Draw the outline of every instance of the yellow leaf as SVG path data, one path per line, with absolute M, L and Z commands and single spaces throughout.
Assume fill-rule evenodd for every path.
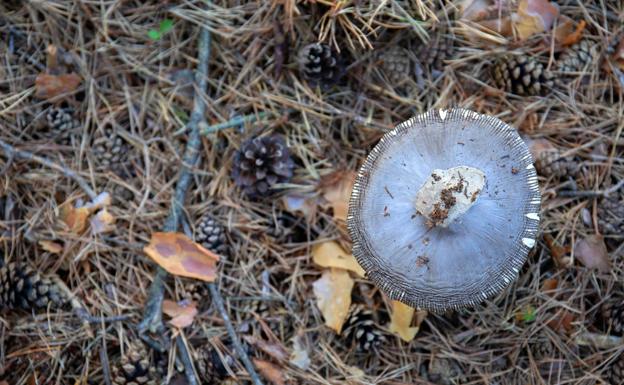
M 39 243 L 39 244 L 44 250 L 54 254 L 60 254 L 63 250 L 63 246 L 60 244 L 56 242 L 47 240 L 41 240 L 37 242 Z
M 167 315 L 172 318 L 169 323 L 178 328 L 183 328 L 191 325 L 195 316 L 198 312 L 195 301 L 187 302 L 184 301 L 176 302 L 166 299 L 163 302 L 162 309 L 163 313 Z
M 546 0 L 521 0 L 518 5 L 515 23 L 516 30 L 519 37 L 523 41 L 534 34 L 543 32 L 550 29 L 557 18 L 559 14 L 559 9 L 557 5 Z
M 417 311 L 416 325 L 412 327 L 412 321 L 415 311 L 415 309 L 398 301 L 392 301 L 392 306 L 391 323 L 389 327 L 389 331 L 398 335 L 403 341 L 408 342 L 414 339 L 419 330 L 419 326 L 422 321 L 427 315 L 427 311 Z
M 92 234 L 96 234 L 105 233 L 113 231 L 114 229 L 115 218 L 104 208 L 96 213 L 90 220 Z
M 81 234 L 85 230 L 88 218 L 90 214 L 90 210 L 88 208 L 84 207 L 77 208 L 73 206 L 72 202 L 68 201 L 64 203 L 59 207 L 60 216 L 59 214 L 60 219 L 66 226 L 69 231 L 76 234 Z
M 353 255 L 347 253 L 337 242 L 329 241 L 314 246 L 312 250 L 312 258 L 315 263 L 323 267 L 331 268 L 332 267 L 345 269 L 353 272 L 364 278 L 366 274 Z
M 333 214 L 334 218 L 346 221 L 349 201 L 356 174 L 352 171 L 334 173 L 328 177 L 321 183 L 326 187 L 323 187 L 323 197 L 329 202 L 333 209 Z
M 194 278 L 208 282 L 213 282 L 216 277 L 216 262 L 220 259 L 217 255 L 194 242 L 184 234 L 173 232 L 157 232 L 152 234 L 149 245 L 144 247 L 144 252 L 158 264 L 171 274 L 185 277 Z
M 351 292 L 354 285 L 354 282 L 347 271 L 340 269 L 336 269 L 332 268 L 324 271 L 321 278 L 313 283 L 313 290 L 317 301 L 317 305 L 323 315 L 325 321 L 325 325 L 340 333 L 343 325 L 347 317 L 351 301 Z

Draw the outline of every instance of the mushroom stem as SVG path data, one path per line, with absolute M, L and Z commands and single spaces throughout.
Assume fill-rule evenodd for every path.
M 435 169 L 416 194 L 415 206 L 417 214 L 424 216 L 428 227 L 447 227 L 454 221 L 467 212 L 476 201 L 485 184 L 485 174 L 479 169 L 467 166 L 459 166 L 444 170 Z

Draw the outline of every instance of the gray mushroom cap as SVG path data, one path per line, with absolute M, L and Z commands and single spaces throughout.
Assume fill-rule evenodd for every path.
M 430 111 L 402 123 L 386 134 L 368 156 L 357 176 L 349 203 L 348 226 L 353 242 L 353 253 L 372 281 L 391 298 L 415 307 L 438 311 L 474 305 L 501 291 L 515 279 L 536 239 L 539 224 L 540 194 L 532 158 L 526 145 L 512 127 L 495 118 L 462 109 L 452 109 L 445 111 Z M 478 198 L 466 213 L 446 227 L 432 226 L 415 210 L 414 197 L 435 169 L 450 169 L 459 166 L 472 167 L 483 171 L 487 180 Z

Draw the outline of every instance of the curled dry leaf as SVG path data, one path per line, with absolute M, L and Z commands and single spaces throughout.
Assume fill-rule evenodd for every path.
M 246 342 L 262 351 L 274 359 L 279 362 L 286 362 L 289 356 L 288 352 L 282 344 L 278 342 L 271 342 L 252 336 L 248 335 L 244 335 L 243 338 Z
M 323 271 L 322 277 L 313 283 L 313 290 L 317 301 L 317 305 L 323 315 L 325 321 L 325 325 L 340 333 L 343 325 L 347 317 L 351 301 L 351 293 L 354 285 L 354 281 L 346 270 L 334 268 Z
M 567 310 L 563 309 L 557 311 L 555 315 L 547 322 L 548 326 L 555 331 L 560 332 L 564 332 L 570 334 L 574 329 L 573 322 L 575 321 L 575 317 L 573 313 L 572 313 Z
M 329 241 L 316 245 L 312 250 L 312 258 L 315 263 L 323 267 L 332 268 L 330 267 L 345 269 L 354 272 L 364 279 L 365 273 L 361 266 L 358 263 L 354 256 L 348 253 L 337 243 L 333 241 Z
M 577 240 L 574 249 L 574 257 L 585 266 L 591 269 L 596 269 L 601 272 L 609 272 L 611 269 L 611 262 L 602 236 L 596 234 Z
M 106 208 L 101 209 L 95 215 L 91 217 L 90 222 L 90 227 L 93 234 L 98 234 L 107 233 L 113 231 L 114 229 L 115 218 L 110 214 Z
M 422 310 L 417 311 L 413 308 L 398 301 L 392 301 L 392 305 L 391 322 L 389 327 L 389 331 L 399 336 L 403 341 L 408 342 L 414 339 L 418 332 L 420 325 L 428 313 Z M 415 312 L 416 314 L 416 319 L 415 326 L 411 326 Z
M 166 299 L 163 301 L 162 312 L 172 318 L 169 323 L 178 328 L 183 328 L 191 325 L 195 316 L 196 316 L 198 312 L 195 301 L 183 301 L 177 302 Z
M 333 214 L 334 218 L 345 221 L 347 217 L 349 200 L 355 179 L 356 174 L 352 171 L 335 172 L 322 180 L 323 197 L 327 200 L 333 209 Z
M 524 40 L 533 35 L 551 29 L 555 21 L 559 15 L 559 9 L 558 5 L 547 0 L 520 0 L 517 12 L 514 16 L 514 25 L 519 38 Z
M 37 76 L 35 81 L 36 97 L 43 99 L 51 99 L 57 96 L 70 93 L 77 89 L 81 83 L 81 79 L 77 74 L 73 73 L 58 75 L 54 75 L 42 73 Z
M 63 250 L 63 246 L 60 244 L 56 242 L 48 240 L 40 240 L 38 242 L 42 249 L 51 253 L 56 254 L 61 254 Z
M 89 216 L 90 216 L 91 212 L 87 207 L 75 207 L 71 201 L 67 201 L 59 206 L 59 218 L 69 232 L 76 234 L 81 234 L 85 230 Z
M 252 358 L 253 363 L 263 377 L 270 382 L 275 385 L 285 385 L 286 383 L 285 376 L 282 371 L 280 367 L 268 361 L 256 358 Z
M 193 241 L 185 235 L 177 232 L 157 232 L 152 234 L 149 245 L 144 247 L 144 252 L 163 268 L 171 274 L 181 276 L 197 279 L 208 282 L 213 282 L 216 277 L 216 264 L 219 259 L 218 255 L 206 249 Z

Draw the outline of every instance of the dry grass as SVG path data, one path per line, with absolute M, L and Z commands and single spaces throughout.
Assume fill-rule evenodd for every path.
M 436 25 L 450 24 L 451 3 L 442 9 L 425 0 L 361 2 L 222 1 L 206 6 L 203 2 L 121 1 L 30 1 L 22 5 L 0 4 L 0 138 L 18 147 L 47 157 L 81 173 L 97 191 L 131 190 L 132 199 L 117 199 L 112 210 L 118 221 L 115 233 L 102 237 L 78 236 L 59 230 L 54 213 L 65 199 L 84 197 L 77 185 L 54 171 L 16 160 L 1 177 L 0 195 L 12 194 L 23 217 L 13 225 L 17 235 L 3 239 L 5 260 L 27 260 L 42 271 L 59 274 L 93 315 L 108 316 L 131 313 L 138 322 L 154 268 L 141 251 L 151 232 L 161 228 L 169 207 L 185 136 L 179 133 L 192 107 L 192 87 L 171 79 L 195 67 L 199 25 L 208 27 L 213 35 L 206 120 L 212 125 L 239 116 L 267 114 L 258 121 L 203 137 L 202 163 L 196 168 L 185 211 L 186 225 L 193 228 L 203 214 L 212 214 L 227 226 L 232 253 L 221 263 L 219 285 L 239 332 L 261 335 L 249 306 L 255 300 L 266 300 L 276 315 L 275 340 L 291 349 L 293 336 L 300 335 L 309 349 L 311 364 L 307 371 L 285 364 L 282 369 L 295 384 L 381 383 L 388 384 L 424 383 L 436 362 L 447 360 L 458 369 L 467 384 L 595 384 L 622 349 L 580 345 L 577 340 L 587 332 L 606 333 L 599 315 L 602 302 L 622 299 L 623 255 L 622 235 L 606 238 L 614 269 L 602 275 L 578 265 L 558 266 L 547 243 L 541 241 L 517 281 L 506 291 L 475 309 L 427 317 L 416 340 L 407 344 L 392 336 L 376 351 L 357 353 L 324 326 L 310 287 L 321 273 L 310 260 L 310 248 L 316 243 L 333 238 L 348 246 L 343 224 L 335 222 L 328 207 L 322 205 L 312 217 L 293 214 L 302 234 L 295 241 L 266 234 L 285 209 L 283 199 L 251 202 L 239 194 L 229 176 L 234 150 L 252 133 L 271 131 L 284 134 L 298 165 L 288 194 L 317 197 L 319 182 L 338 170 L 355 170 L 385 130 L 421 111 L 457 106 L 496 116 L 518 127 L 528 139 L 545 138 L 581 164 L 582 172 L 575 180 L 578 190 L 605 190 L 624 177 L 623 114 L 622 85 L 600 65 L 591 66 L 586 76 L 574 78 L 548 96 L 524 98 L 492 90 L 487 67 L 504 51 L 529 52 L 547 64 L 554 56 L 542 35 L 512 48 L 478 43 L 463 38 L 458 28 L 450 28 L 457 52 L 438 79 L 425 74 L 425 88 L 404 93 L 394 90 L 379 72 L 379 55 L 395 44 L 418 47 Z M 124 348 L 124 341 L 135 337 L 129 323 L 92 324 L 90 337 L 70 313 L 56 312 L 35 316 L 20 312 L 4 312 L 0 321 L 0 374 L 12 384 L 26 384 L 34 373 L 46 383 L 104 383 L 100 355 L 104 345 L 113 366 Z M 46 66 L 45 48 L 51 44 L 67 52 L 68 68 L 83 77 L 82 87 L 69 99 L 83 125 L 69 144 L 58 144 L 42 135 L 48 103 L 34 97 L 34 79 Z M 540 177 L 543 196 L 542 228 L 558 245 L 568 246 L 597 229 L 582 221 L 583 210 L 594 216 L 600 200 L 558 196 L 570 183 L 551 177 Z M 320 38 L 340 49 L 350 61 L 346 78 L 328 89 L 311 88 L 299 76 L 295 60 L 297 49 Z M 603 58 L 615 36 L 624 5 L 621 1 L 560 1 L 563 14 L 588 22 L 586 34 Z M 113 126 L 131 145 L 129 178 L 115 175 L 95 158 L 91 143 Z M 197 321 L 184 333 L 194 347 L 210 344 L 222 347 L 227 333 L 206 295 Z M 389 305 L 369 282 L 357 282 L 353 298 L 371 307 L 383 322 Z M 286 35 L 290 53 L 284 64 L 276 64 L 275 40 L 278 22 Z M 166 17 L 176 21 L 172 30 L 155 42 L 146 33 Z M 39 239 L 63 240 L 66 252 L 59 256 L 43 251 L 36 243 Z M 189 281 L 170 278 L 166 297 L 180 300 Z M 550 327 L 565 311 L 574 316 L 569 331 Z M 558 280 L 555 292 L 543 292 L 545 279 Z M 534 308 L 535 319 L 528 323 L 515 317 Z M 536 355 L 541 346 L 552 346 L 545 358 Z M 247 376 L 235 366 L 241 384 Z

